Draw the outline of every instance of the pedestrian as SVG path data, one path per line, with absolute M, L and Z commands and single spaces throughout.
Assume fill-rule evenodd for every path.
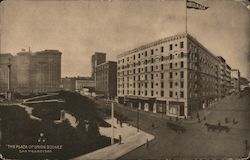
M 198 119 L 198 123 L 202 122 L 201 121 L 199 117 Z
M 228 123 L 228 118 L 226 116 L 225 121 L 225 123 Z
M 222 126 L 221 125 L 220 121 L 218 121 L 218 127 Z
M 150 147 L 149 146 L 149 142 L 147 137 L 146 142 L 146 148 Z
M 198 111 L 196 115 L 197 119 L 199 119 L 199 115 Z
M 248 148 L 248 140 L 245 140 L 245 147 L 247 151 Z
M 236 118 L 233 119 L 233 124 L 236 124 L 238 122 L 234 119 Z
M 122 127 L 122 125 L 123 123 L 121 119 L 120 124 L 121 129 Z
M 122 138 L 120 134 L 119 136 L 119 144 L 121 144 L 122 140 Z

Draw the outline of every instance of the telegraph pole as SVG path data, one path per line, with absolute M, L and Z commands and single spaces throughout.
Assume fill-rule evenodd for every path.
M 112 134 L 111 141 L 111 145 L 114 144 L 114 102 L 111 101 L 111 110 L 112 124 Z
M 7 98 L 10 102 L 11 99 L 11 64 L 10 59 L 9 57 L 8 71 L 8 85 Z

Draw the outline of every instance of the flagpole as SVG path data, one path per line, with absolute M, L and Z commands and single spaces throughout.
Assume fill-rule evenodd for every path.
M 187 0 L 185 0 L 185 11 L 186 9 L 185 18 L 185 26 L 186 24 L 185 28 L 185 32 L 187 33 Z

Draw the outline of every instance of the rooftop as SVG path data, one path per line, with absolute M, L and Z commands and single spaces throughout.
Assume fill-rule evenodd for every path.
M 131 50 L 125 52 L 118 55 L 117 58 L 121 58 L 122 57 L 141 50 L 149 48 L 153 46 L 155 46 L 163 43 L 168 42 L 179 39 L 187 37 L 188 38 L 198 44 L 201 48 L 205 50 L 211 55 L 216 58 L 218 58 L 205 47 L 195 38 L 189 34 L 185 32 L 183 33 L 181 33 L 171 36 L 155 41 L 138 47 Z

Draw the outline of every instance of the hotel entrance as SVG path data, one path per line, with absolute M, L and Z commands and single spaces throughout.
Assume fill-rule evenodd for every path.
M 172 116 L 177 117 L 181 116 L 179 117 L 183 117 L 185 116 L 184 111 L 184 102 L 180 102 L 170 101 L 169 104 L 169 115 Z

